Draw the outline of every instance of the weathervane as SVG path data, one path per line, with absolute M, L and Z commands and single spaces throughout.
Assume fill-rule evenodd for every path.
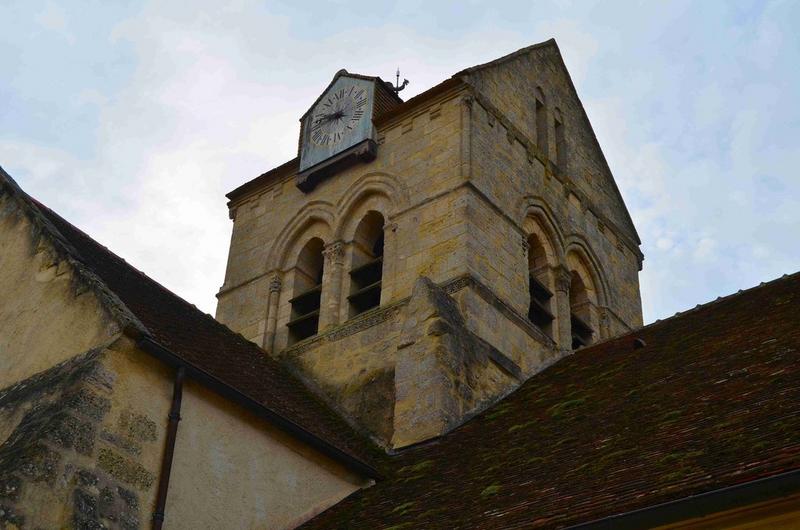
M 396 73 L 396 83 L 394 86 L 389 82 L 385 82 L 388 88 L 392 90 L 396 93 L 398 93 L 404 89 L 409 83 L 408 79 L 404 79 L 402 85 L 399 83 L 400 73 L 399 66 Z

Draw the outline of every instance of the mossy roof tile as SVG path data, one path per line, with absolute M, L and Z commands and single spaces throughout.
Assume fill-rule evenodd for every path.
M 426 528 L 524 528 L 568 526 L 800 469 L 800 294 L 800 274 L 795 274 L 717 301 L 578 352 L 528 380 L 517 391 L 451 433 L 393 456 L 396 471 L 383 481 L 348 498 L 307 523 L 303 528 L 347 529 Z M 645 348 L 633 348 L 636 338 L 645 340 Z

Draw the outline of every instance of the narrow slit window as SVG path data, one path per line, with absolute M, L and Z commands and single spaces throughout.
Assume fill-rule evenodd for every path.
M 380 305 L 384 256 L 384 245 L 383 218 L 378 212 L 369 212 L 358 226 L 353 244 L 353 252 L 352 267 L 350 271 L 351 286 L 348 300 L 350 307 L 350 317 L 355 316 Z
M 544 155 L 549 157 L 548 145 L 547 122 L 547 116 L 544 96 L 540 88 L 536 88 L 535 111 L 536 142 L 540 150 Z
M 295 270 L 295 284 L 294 295 L 290 302 L 292 308 L 290 321 L 286 324 L 289 329 L 290 343 L 295 343 L 315 335 L 318 333 L 324 262 L 322 251 L 324 244 L 320 239 L 314 238 L 308 242 L 300 253 Z
M 567 150 L 564 127 L 560 112 L 556 108 L 556 117 L 554 121 L 555 142 L 556 156 L 556 164 L 561 172 L 566 172 L 567 168 Z

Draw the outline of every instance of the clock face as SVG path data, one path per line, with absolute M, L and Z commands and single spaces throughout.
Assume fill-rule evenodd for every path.
M 365 88 L 354 85 L 350 85 L 339 89 L 323 99 L 316 108 L 311 120 L 311 126 L 310 141 L 319 146 L 332 146 L 339 143 L 356 129 L 365 112 L 368 101 L 368 95 Z

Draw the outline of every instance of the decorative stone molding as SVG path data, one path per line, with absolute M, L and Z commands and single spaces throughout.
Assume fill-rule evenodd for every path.
M 341 241 L 335 241 L 327 245 L 323 250 L 323 256 L 327 262 L 339 265 L 343 264 L 344 256 L 344 243 Z
M 568 293 L 571 285 L 572 277 L 571 272 L 563 266 L 558 266 L 553 269 L 555 280 L 556 290 L 561 292 Z
M 447 294 L 453 294 L 464 289 L 473 284 L 475 280 L 471 276 L 467 275 L 464 275 L 449 281 L 441 286 Z
M 393 232 L 393 233 L 397 231 L 398 225 L 396 222 L 387 222 L 383 227 L 384 232 Z
M 610 317 L 606 308 L 599 308 L 599 322 L 601 329 L 606 329 L 610 321 Z
M 316 348 L 321 342 L 335 342 L 380 324 L 396 317 L 404 306 L 408 304 L 410 297 L 406 297 L 389 305 L 376 308 L 361 314 L 356 317 L 330 329 L 295 344 L 285 349 L 281 355 L 285 357 L 296 356 Z M 469 274 L 465 274 L 439 285 L 448 295 L 452 295 L 470 286 L 485 301 L 497 309 L 507 318 L 513 322 L 529 335 L 539 341 L 549 346 L 555 346 L 554 341 L 504 302 L 485 285 Z
M 327 331 L 304 340 L 284 350 L 283 356 L 293 356 L 301 354 L 313 349 L 323 342 L 335 342 L 384 322 L 394 317 L 398 314 L 401 307 L 407 303 L 408 299 L 405 299 L 391 305 L 374 309 L 361 314 L 355 318 L 348 321 Z
M 523 253 L 523 254 L 527 256 L 527 254 L 530 248 L 530 243 L 529 245 L 528 239 L 526 235 L 522 235 L 520 239 L 521 239 L 521 246 Z
M 282 285 L 282 280 L 276 273 L 269 279 L 269 293 L 275 293 L 280 292 Z

